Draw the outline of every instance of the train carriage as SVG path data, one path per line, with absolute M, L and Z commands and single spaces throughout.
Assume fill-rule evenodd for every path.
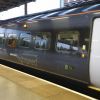
M 99 40 L 100 32 L 100 28 L 99 30 L 100 22 L 100 3 L 98 2 L 92 2 L 92 0 L 89 4 L 85 4 L 83 3 L 77 6 L 76 5 L 71 7 L 44 12 L 26 16 L 12 19 L 1 22 L 0 35 L 0 59 L 2 59 L 6 60 L 20 64 L 26 65 L 33 68 L 51 73 L 55 75 L 61 76 L 85 83 L 94 85 L 96 87 L 100 88 L 100 66 L 100 62 L 99 64 L 100 58 L 100 52 L 99 54 L 100 48 L 100 38 Z

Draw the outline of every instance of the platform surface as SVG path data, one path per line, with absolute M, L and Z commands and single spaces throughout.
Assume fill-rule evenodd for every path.
M 22 72 L 16 70 L 0 64 L 0 100 L 91 100 L 95 99 L 90 97 L 79 93 L 63 87 L 52 83 L 36 77 L 34 76 L 32 76 Z

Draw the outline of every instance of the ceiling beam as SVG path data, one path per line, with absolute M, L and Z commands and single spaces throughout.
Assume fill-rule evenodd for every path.
M 21 6 L 19 5 L 25 4 L 32 1 L 37 1 L 35 0 L 0 0 L 0 12 L 6 10 L 16 7 Z

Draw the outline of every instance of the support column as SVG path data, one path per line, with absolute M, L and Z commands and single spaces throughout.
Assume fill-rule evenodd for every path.
M 28 14 L 27 11 L 27 3 L 25 3 L 24 8 L 24 14 L 27 15 Z
M 60 8 L 64 7 L 64 0 L 60 0 Z

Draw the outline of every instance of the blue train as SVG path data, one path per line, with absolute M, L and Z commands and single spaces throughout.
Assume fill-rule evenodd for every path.
M 0 22 L 0 59 L 1 59 L 20 64 L 36 69 L 56 75 L 61 76 L 68 78 L 85 83 L 85 84 L 89 84 L 98 88 L 100 88 L 100 4 L 99 0 L 94 1 L 96 2 L 91 1 L 89 2 L 81 2 L 83 3 L 73 5 L 58 9 L 52 10 L 25 16 L 15 18 L 3 21 Z

